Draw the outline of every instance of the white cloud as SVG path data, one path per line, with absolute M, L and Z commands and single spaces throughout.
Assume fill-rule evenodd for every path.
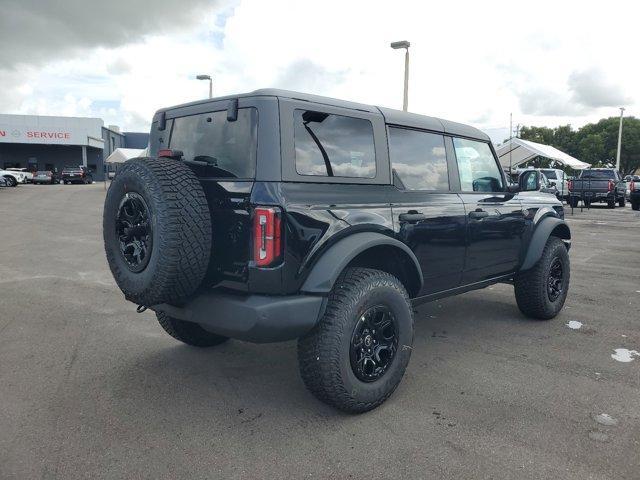
M 194 0 L 185 5 L 180 27 L 169 30 L 148 26 L 110 48 L 90 35 L 89 48 L 78 56 L 67 50 L 68 59 L 46 62 L 39 57 L 0 71 L 0 80 L 5 87 L 0 94 L 0 112 L 59 114 L 66 110 L 103 116 L 106 123 L 120 124 L 124 129 L 146 129 L 153 112 L 159 107 L 206 97 L 208 84 L 193 79 L 200 72 L 214 76 L 214 94 L 223 95 L 274 86 L 398 108 L 402 101 L 403 54 L 389 48 L 390 41 L 406 39 L 412 42 L 409 105 L 411 111 L 474 124 L 488 131 L 495 140 L 502 140 L 512 111 L 515 124 L 555 125 L 569 123 L 577 126 L 617 112 L 617 103 L 626 103 L 628 114 L 638 115 L 640 64 L 633 61 L 638 9 L 632 2 L 616 3 L 616 8 L 602 8 L 601 2 L 563 2 L 540 0 L 534 9 L 522 3 L 461 1 L 439 2 L 326 1 L 313 4 L 292 0 L 219 2 Z M 171 1 L 165 0 L 163 9 L 173 8 Z

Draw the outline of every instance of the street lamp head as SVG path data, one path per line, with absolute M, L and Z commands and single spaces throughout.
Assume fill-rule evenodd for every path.
M 391 48 L 396 49 L 409 48 L 410 46 L 410 42 L 405 40 L 401 41 L 393 42 L 390 44 Z
M 197 74 L 196 79 L 201 80 L 211 80 L 211 79 L 210 75 L 198 75 Z

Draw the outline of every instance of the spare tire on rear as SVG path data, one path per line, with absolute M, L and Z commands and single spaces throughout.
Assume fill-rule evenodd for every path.
M 141 305 L 150 306 L 162 303 L 179 303 L 195 292 L 202 282 L 207 271 L 211 248 L 211 221 L 208 205 L 202 186 L 193 171 L 182 162 L 166 158 L 136 158 L 126 162 L 117 172 L 106 195 L 103 217 L 103 233 L 106 256 L 113 276 L 127 299 Z

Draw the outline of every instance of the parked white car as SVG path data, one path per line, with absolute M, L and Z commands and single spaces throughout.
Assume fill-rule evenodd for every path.
M 551 184 L 555 185 L 559 193 L 559 195 L 562 199 L 566 199 L 569 197 L 568 180 L 566 173 L 560 169 L 544 168 L 540 170 L 547 178 Z
M 15 187 L 19 183 L 26 183 L 26 177 L 24 172 L 5 170 L 0 169 L 0 177 L 3 177 L 9 184 L 9 186 Z
M 33 173 L 25 168 L 6 168 L 7 171 L 16 172 L 20 172 L 24 174 L 24 181 L 20 183 L 24 183 L 31 182 L 33 178 Z

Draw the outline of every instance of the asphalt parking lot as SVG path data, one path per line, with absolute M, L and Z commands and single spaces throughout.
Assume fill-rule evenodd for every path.
M 0 191 L 0 478 L 452 478 L 519 478 L 640 479 L 640 356 L 627 363 L 611 358 L 617 348 L 640 351 L 640 214 L 627 207 L 610 210 L 599 206 L 567 217 L 573 233 L 571 289 L 564 312 L 552 322 L 526 320 L 516 307 L 511 286 L 501 285 L 421 306 L 417 312 L 414 349 L 408 371 L 396 394 L 379 409 L 357 417 L 339 413 L 313 399 L 298 377 L 295 342 L 257 346 L 235 340 L 205 351 L 180 344 L 163 332 L 150 311 L 138 315 L 117 289 L 104 259 L 101 236 L 102 184 L 86 185 L 24 186 Z M 582 322 L 580 329 L 569 328 L 569 322 Z

